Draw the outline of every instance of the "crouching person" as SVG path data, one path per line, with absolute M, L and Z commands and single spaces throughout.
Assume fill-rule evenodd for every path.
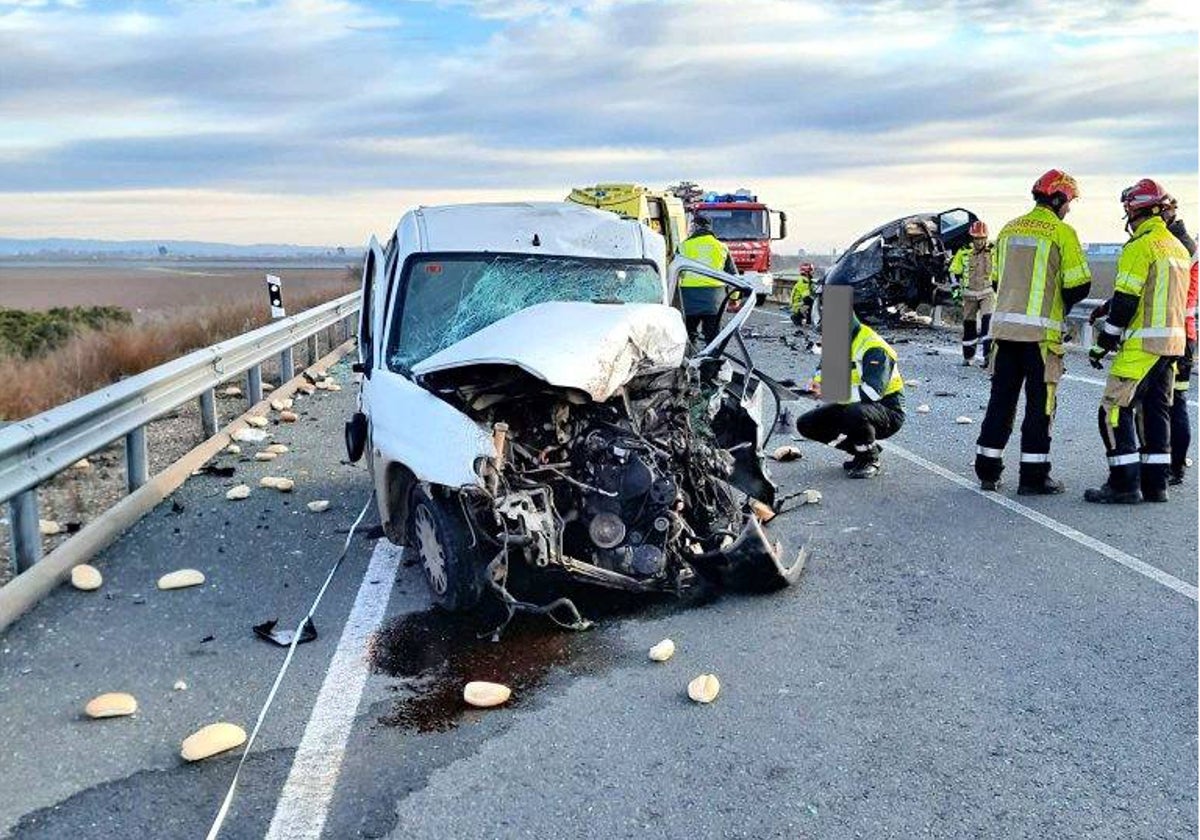
M 897 354 L 876 332 L 852 316 L 850 350 L 850 399 L 842 403 L 827 403 L 804 414 L 797 421 L 797 432 L 805 438 L 834 446 L 852 455 L 851 459 L 843 464 L 850 478 L 873 478 L 879 474 L 881 448 L 877 442 L 895 434 L 904 424 L 904 383 L 897 365 Z M 821 374 L 819 370 L 813 381 L 813 392 L 820 397 Z

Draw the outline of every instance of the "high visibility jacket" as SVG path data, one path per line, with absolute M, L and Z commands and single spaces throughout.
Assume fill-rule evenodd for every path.
M 976 249 L 973 244 L 965 246 L 955 253 L 949 268 L 950 273 L 961 278 L 964 298 L 984 298 L 993 293 L 991 281 L 994 247 L 990 242 L 981 249 Z
M 1090 284 L 1091 274 L 1075 231 L 1048 208 L 1037 205 L 1031 212 L 1007 223 L 997 239 L 992 270 L 992 285 L 998 287 L 998 300 L 991 324 L 991 334 L 993 339 L 1030 342 L 1060 342 L 1066 324 L 1062 290 Z
M 688 237 L 680 245 L 679 251 L 682 256 L 698 261 L 718 270 L 724 270 L 730 258 L 728 247 L 710 233 Z M 685 271 L 681 274 L 680 285 L 684 287 L 721 287 L 725 285 L 720 281 Z
M 1178 356 L 1184 352 L 1186 340 L 1186 307 L 1190 281 L 1190 255 L 1158 216 L 1152 216 L 1140 224 L 1122 250 L 1117 265 L 1114 293 L 1138 297 L 1138 306 L 1132 319 L 1122 333 L 1123 342 L 1114 363 L 1114 369 L 1123 356 L 1134 356 L 1139 353 L 1157 356 Z M 1106 324 L 1101 328 L 1115 332 L 1117 328 Z
M 798 312 L 802 305 L 805 298 L 811 296 L 811 280 L 801 274 L 793 287 L 790 300 L 790 311 L 794 313 Z
M 904 381 L 898 368 L 896 352 L 872 329 L 864 324 L 860 326 L 851 343 L 850 397 L 847 403 L 861 402 L 864 396 L 872 402 L 877 402 L 886 397 L 904 392 Z M 864 356 L 873 349 L 880 349 L 891 361 L 891 374 L 882 391 L 878 392 L 863 378 Z M 819 369 L 813 380 L 819 387 L 822 377 Z

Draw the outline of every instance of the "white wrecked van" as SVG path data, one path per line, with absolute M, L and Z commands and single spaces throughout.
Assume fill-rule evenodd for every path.
M 772 589 L 792 583 L 800 573 L 804 552 L 787 554 L 767 540 L 749 505 L 749 497 L 772 505 L 776 489 L 766 474 L 760 450 L 774 417 L 762 418 L 763 405 L 776 406 L 767 380 L 752 369 L 737 331 L 753 309 L 753 296 L 712 345 L 692 355 L 675 297 L 675 275 L 686 267 L 748 292 L 744 281 L 678 258 L 668 278 L 663 238 L 637 222 L 569 203 L 514 203 L 425 207 L 406 213 L 385 248 L 373 238 L 365 261 L 359 342 L 360 410 L 346 426 L 350 459 L 367 456 L 386 537 L 416 553 L 437 603 L 450 610 L 470 610 L 484 597 L 498 598 L 510 616 L 518 608 L 538 609 L 568 627 L 587 624 L 567 598 L 536 608 L 509 592 L 509 567 L 521 563 L 553 585 L 554 576 L 635 592 L 680 591 L 704 578 L 749 589 Z M 744 359 L 721 358 L 725 346 L 739 347 Z

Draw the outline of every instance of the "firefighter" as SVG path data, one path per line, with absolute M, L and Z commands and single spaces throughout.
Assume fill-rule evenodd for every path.
M 993 375 L 989 402 L 977 444 L 975 469 L 983 490 L 999 490 L 1003 465 L 1003 450 L 1011 434 L 1022 386 L 1025 393 L 1025 414 L 1022 426 L 1018 494 L 1038 495 L 1063 493 L 1065 486 L 1050 476 L 1051 423 L 1055 409 L 1057 385 L 1064 371 L 1062 336 L 1066 313 L 1089 293 L 1091 274 L 1075 230 L 1063 221 L 1079 191 L 1074 177 L 1054 168 L 1037 179 L 1032 189 L 1035 208 L 1005 225 L 996 239 L 991 280 L 998 297 L 990 327 Z
M 812 295 L 812 282 L 815 268 L 812 263 L 805 262 L 800 264 L 798 278 L 792 290 L 790 301 L 791 322 L 797 326 L 803 326 L 808 323 L 811 317 Z
M 681 274 L 680 285 L 686 326 L 689 338 L 695 340 L 701 332 L 706 345 L 715 340 L 719 332 L 721 312 L 726 295 L 725 283 L 686 271 Z M 710 220 L 699 213 L 693 218 L 690 236 L 679 245 L 679 253 L 683 256 L 729 274 L 738 274 L 727 246 L 713 235 Z
M 981 366 L 987 369 L 989 361 L 989 330 L 996 297 L 991 283 L 993 246 L 988 240 L 988 231 L 984 222 L 977 220 L 970 225 L 971 243 L 956 251 L 950 266 L 950 273 L 958 277 L 961 291 L 963 326 L 962 346 L 963 366 L 970 366 L 975 355 L 977 344 L 982 351 Z
M 895 434 L 904 424 L 904 382 L 897 365 L 897 354 L 875 331 L 861 322 L 851 313 L 851 389 L 849 402 L 841 403 L 826 403 L 800 416 L 797 421 L 797 431 L 806 438 L 838 448 L 852 455 L 843 465 L 849 477 L 857 479 L 874 478 L 879 474 L 881 448 L 877 442 Z M 819 369 L 812 383 L 813 394 L 820 396 L 821 375 Z
M 1191 440 L 1190 418 L 1187 399 L 1190 389 L 1190 381 L 1196 353 L 1198 289 L 1197 246 L 1195 240 L 1190 236 L 1182 219 L 1177 216 L 1177 200 L 1169 196 L 1161 214 L 1169 230 L 1191 255 L 1190 276 L 1186 301 L 1185 322 L 1185 353 L 1176 363 L 1174 391 L 1171 409 L 1171 451 L 1172 457 L 1169 484 L 1178 485 L 1182 483 L 1186 474 L 1187 454 Z
M 1189 279 L 1190 254 L 1167 228 L 1162 212 L 1169 198 L 1159 183 L 1144 178 L 1120 193 L 1130 237 L 1118 258 L 1115 288 L 1089 356 L 1095 368 L 1108 353 L 1116 350 L 1099 411 L 1099 428 L 1107 453 L 1109 478 L 1101 487 L 1085 490 L 1084 499 L 1090 503 L 1131 504 L 1144 501 L 1165 502 L 1168 498 L 1167 489 L 1171 458 L 1171 406 L 1176 362 L 1186 347 L 1185 308 Z

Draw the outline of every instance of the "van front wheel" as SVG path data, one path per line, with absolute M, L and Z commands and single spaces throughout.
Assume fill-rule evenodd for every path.
M 476 606 L 481 598 L 483 586 L 483 567 L 477 551 L 470 546 L 470 531 L 459 510 L 450 502 L 430 493 L 419 485 L 413 488 L 409 517 L 410 549 L 415 551 L 435 604 L 450 612 L 465 612 Z

